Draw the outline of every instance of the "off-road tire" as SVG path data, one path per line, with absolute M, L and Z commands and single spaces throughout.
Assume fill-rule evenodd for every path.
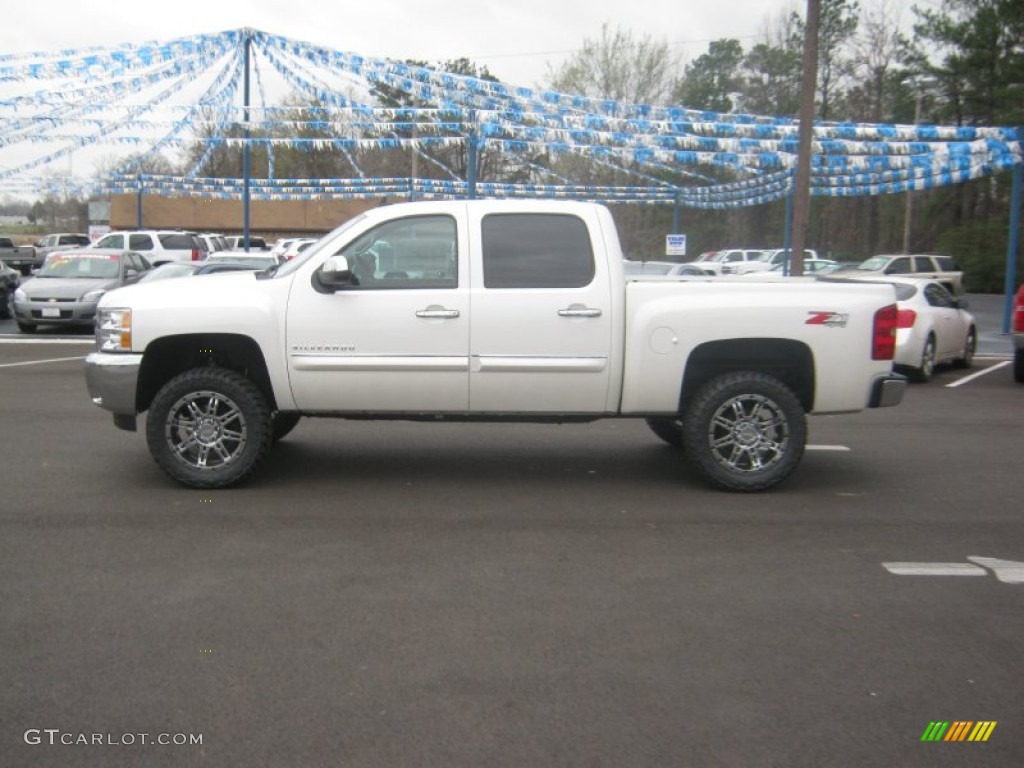
M 251 474 L 265 457 L 272 441 L 272 423 L 271 412 L 262 393 L 251 381 L 239 373 L 219 367 L 206 367 L 189 370 L 172 379 L 161 388 L 150 405 L 146 428 L 148 446 L 155 461 L 168 476 L 185 485 L 196 488 L 219 488 L 236 484 Z
M 290 433 L 299 422 L 301 417 L 299 413 L 291 412 L 278 412 L 273 415 L 272 422 L 272 442 L 276 443 Z
M 722 489 L 741 492 L 761 491 L 773 487 L 789 476 L 799 464 L 804 453 L 807 435 L 806 413 L 798 398 L 787 386 L 771 376 L 758 372 L 734 372 L 720 375 L 706 382 L 694 396 L 687 399 L 682 421 L 683 444 L 688 456 L 711 483 Z
M 648 418 L 645 420 L 647 425 L 654 434 L 670 446 L 681 449 L 683 447 L 682 428 L 682 423 L 680 419 L 676 418 L 662 418 Z

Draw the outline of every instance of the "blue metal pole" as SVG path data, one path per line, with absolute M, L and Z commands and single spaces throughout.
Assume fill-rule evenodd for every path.
M 672 234 L 682 234 L 680 230 L 681 226 L 681 192 L 677 189 L 674 196 L 674 203 L 672 227 Z
M 250 85 L 251 30 L 247 28 L 244 32 L 244 130 L 243 161 L 243 246 L 245 251 L 249 252 L 250 238 L 250 208 L 251 192 L 250 188 L 251 162 L 249 141 L 250 135 L 249 127 Z
M 1010 225 L 1007 254 L 1007 262 L 1005 282 L 1005 296 L 1002 332 L 1009 334 L 1013 308 L 1013 300 L 1016 287 L 1017 257 L 1020 241 L 1020 221 L 1022 197 L 1022 179 L 1024 179 L 1024 164 L 1018 163 L 1013 167 L 1012 178 Z
M 137 229 L 143 229 L 143 189 L 141 180 L 141 176 L 137 176 L 138 189 L 137 190 Z

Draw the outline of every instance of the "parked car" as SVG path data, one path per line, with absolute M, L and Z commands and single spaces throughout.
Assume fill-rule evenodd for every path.
M 776 267 L 783 268 L 790 258 L 790 249 L 769 249 L 761 252 L 761 256 L 750 260 L 727 262 L 722 265 L 722 274 L 747 274 L 753 272 L 768 271 Z M 811 249 L 804 249 L 804 264 L 819 259 L 817 252 Z
M 282 254 L 283 261 L 290 261 L 319 240 L 315 238 L 300 238 L 292 241 Z
M 834 260 L 821 258 L 806 258 L 803 262 L 803 271 L 805 275 L 813 275 L 828 274 L 840 268 L 840 262 Z M 779 264 L 770 268 L 769 272 L 775 274 L 787 272 L 785 264 Z
M 153 268 L 140 277 L 138 281 L 140 283 L 191 276 L 195 274 L 204 262 L 169 262 Z
M 695 261 L 690 263 L 702 269 L 709 274 L 723 274 L 726 265 L 735 265 L 736 263 L 757 261 L 762 258 L 765 253 L 763 249 L 725 249 L 721 250 L 705 252 Z
M 1011 328 L 1014 347 L 1014 380 L 1019 383 L 1024 383 L 1024 285 L 1021 285 L 1016 293 L 1013 308 L 1013 316 Z
M 895 286 L 898 313 L 897 317 L 896 350 L 893 362 L 894 368 L 904 371 L 913 381 L 926 382 L 931 380 L 936 364 L 949 363 L 960 368 L 971 368 L 977 344 L 978 334 L 975 319 L 968 310 L 967 300 L 952 295 L 941 281 L 933 279 L 885 277 L 884 281 Z
M 198 235 L 201 241 L 205 244 L 207 253 L 212 254 L 223 251 L 231 250 L 224 235 L 213 233 L 202 233 Z
M 625 260 L 623 264 L 625 276 L 648 275 L 657 275 L 672 276 L 676 275 L 709 276 L 705 270 L 690 263 L 683 263 L 656 261 Z
M 283 259 L 277 257 L 270 253 L 249 253 L 234 251 L 226 251 L 211 255 L 204 263 L 204 266 L 229 263 L 242 265 L 254 269 L 263 269 L 283 263 Z
M 853 273 L 858 276 L 882 275 L 887 276 L 914 277 L 938 280 L 954 295 L 963 294 L 963 273 L 952 257 L 927 254 L 897 254 L 895 255 L 879 255 L 869 258 L 853 268 L 845 268 L 841 271 L 845 274 Z
M 282 256 L 292 243 L 301 238 L 283 238 L 277 240 L 271 248 L 271 253 L 277 256 Z
M 39 263 L 35 247 L 30 245 L 26 246 L 18 246 L 11 237 L 0 236 L 0 264 L 17 269 L 21 274 L 26 275 L 30 274 L 31 270 L 37 267 Z
M 5 319 L 10 319 L 13 315 L 13 304 L 14 294 L 19 285 L 21 275 L 19 271 L 8 266 L 0 261 L 0 318 Z
M 91 243 L 91 239 L 87 234 L 79 233 L 56 233 L 45 236 L 35 243 L 37 262 L 40 266 L 45 262 L 45 258 L 51 253 L 58 250 L 68 250 L 79 247 L 88 247 Z
M 200 261 L 206 258 L 208 252 L 206 246 L 196 233 L 179 230 L 135 230 L 111 232 L 105 235 L 94 245 L 95 249 L 108 249 L 125 250 L 143 253 L 151 264 L 156 266 L 173 261 Z
M 268 257 L 256 256 L 247 256 L 236 252 L 230 258 L 226 255 L 222 257 L 211 257 L 202 262 L 174 263 L 167 263 L 153 269 L 140 278 L 138 282 L 146 282 L 232 271 L 256 271 L 264 269 L 276 263 Z
M 257 236 L 249 235 L 249 251 L 258 250 L 265 251 L 270 249 L 264 238 Z M 226 239 L 230 250 L 245 250 L 244 237 L 240 235 L 238 236 L 228 236 Z
M 20 331 L 33 333 L 38 325 L 90 325 L 94 322 L 97 304 L 102 296 L 109 290 L 135 282 L 152 267 L 145 257 L 137 252 L 98 248 L 55 252 L 51 253 L 45 265 L 15 291 L 14 300 L 15 319 Z
M 840 267 L 840 263 L 833 260 L 818 258 L 805 258 L 803 265 L 803 272 L 805 276 L 828 274 L 836 270 Z M 744 277 L 772 276 L 772 277 L 788 275 L 787 265 L 783 263 L 779 263 L 766 270 L 760 271 L 752 271 L 743 273 Z

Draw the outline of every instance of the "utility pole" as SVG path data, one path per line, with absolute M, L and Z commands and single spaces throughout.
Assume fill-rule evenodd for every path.
M 805 28 L 803 67 L 799 121 L 798 159 L 793 202 L 792 247 L 790 254 L 790 275 L 797 276 L 803 275 L 803 259 L 810 204 L 810 172 L 813 131 L 814 102 L 817 74 L 818 42 L 820 15 L 820 0 L 807 0 L 807 16 Z
M 908 187 L 906 194 L 902 248 L 902 252 L 909 254 L 911 249 L 913 201 L 914 191 Z M 923 93 L 922 90 L 925 86 L 933 84 L 934 80 L 930 78 L 915 77 L 906 79 L 904 83 L 912 86 L 915 92 L 914 126 L 920 124 Z M 908 186 L 912 181 L 913 169 L 908 169 Z

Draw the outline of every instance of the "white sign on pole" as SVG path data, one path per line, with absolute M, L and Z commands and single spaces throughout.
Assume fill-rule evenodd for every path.
M 666 256 L 686 256 L 686 234 L 670 234 L 666 236 Z

